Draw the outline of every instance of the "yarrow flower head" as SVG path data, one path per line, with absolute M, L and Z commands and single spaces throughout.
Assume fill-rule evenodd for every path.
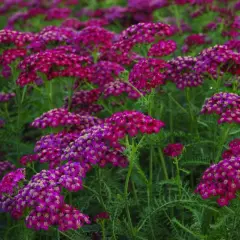
M 24 32 L 20 32 L 12 30 L 2 29 L 4 30 L 0 30 L 0 44 L 4 44 L 4 46 L 8 45 L 12 45 L 12 44 L 18 47 L 22 47 L 33 40 L 34 38 L 34 34 L 32 33 Z
M 61 27 L 53 26 L 48 26 L 44 28 L 36 35 L 36 36 L 33 43 L 32 44 L 35 42 L 39 42 L 43 44 L 44 46 L 49 43 L 66 43 L 67 40 L 72 38 L 76 35 L 75 31 L 70 28 Z
M 16 168 L 15 165 L 14 166 L 11 162 L 7 161 L 0 161 L 0 176 L 1 176 L 8 171 L 14 170 Z
M 177 157 L 182 154 L 183 148 L 184 150 L 184 145 L 183 145 L 180 143 L 175 143 L 173 144 L 168 144 L 164 149 L 164 154 L 168 156 L 173 158 Z
M 64 49 L 51 49 L 31 55 L 25 58 L 19 65 L 21 72 L 17 80 L 17 85 L 24 86 L 35 81 L 38 77 L 38 72 L 46 75 L 47 80 L 51 80 L 57 77 L 79 77 L 84 78 L 86 75 L 86 66 L 92 62 L 90 58 L 81 56 L 71 53 L 70 54 L 66 53 Z
M 78 32 L 72 40 L 70 40 L 70 43 L 78 49 L 80 53 L 84 53 L 85 51 L 85 55 L 89 55 L 94 51 L 98 52 L 102 52 L 105 50 L 110 48 L 113 42 L 114 35 L 115 34 L 103 28 L 95 26 L 89 26 L 91 27 L 87 27 L 82 30 Z
M 168 61 L 169 66 L 166 71 L 166 80 L 170 80 L 176 84 L 177 88 L 182 89 L 186 88 L 187 87 L 196 87 L 202 84 L 203 82 L 203 76 L 200 74 L 196 73 L 196 71 L 194 71 L 194 66 L 196 65 L 197 59 L 193 57 L 178 57 Z
M 210 114 L 214 113 L 220 116 L 220 117 L 218 121 L 219 124 L 227 122 L 228 123 L 240 123 L 240 97 L 238 94 L 225 92 L 221 92 L 216 94 L 206 100 L 205 103 L 202 108 L 201 113 L 204 114 Z
M 19 163 L 25 166 L 29 163 L 33 162 L 37 160 L 37 155 L 35 154 L 30 154 L 28 155 L 24 155 L 21 157 L 19 162 L 21 162 Z
M 229 49 L 227 45 L 216 45 L 216 46 L 203 50 L 197 57 L 197 62 L 195 66 L 194 67 L 197 73 L 206 73 L 210 74 L 215 78 L 216 78 L 221 74 L 224 72 L 229 72 L 233 74 L 239 74 L 240 56 L 240 54 Z
M 147 90 L 147 91 L 160 85 L 164 85 L 165 83 L 165 75 L 163 71 L 167 69 L 168 68 L 168 64 L 164 61 L 159 59 L 149 58 L 147 59 L 143 59 L 136 63 L 132 69 L 129 75 L 129 82 L 135 87 L 140 90 Z
M 232 156 L 231 158 L 227 158 L 222 160 L 218 163 L 212 165 L 204 172 L 200 182 L 195 191 L 200 194 L 204 200 L 205 199 L 215 196 L 219 196 L 217 201 L 220 206 L 224 206 L 228 205 L 230 201 L 236 197 L 236 193 L 240 188 L 240 156 L 235 156 L 237 157 Z
M 106 119 L 106 122 L 112 125 L 114 130 L 114 132 L 112 136 L 112 139 L 116 139 L 122 138 L 127 134 L 128 134 L 132 137 L 136 136 L 139 132 L 143 134 L 149 134 L 158 133 L 165 125 L 162 121 L 155 119 L 150 116 L 149 116 L 137 111 L 133 111 L 125 110 L 127 111 L 119 112 L 114 114 L 110 117 Z
M 71 9 L 67 8 L 60 8 L 54 7 L 56 8 L 51 8 L 47 11 L 47 15 L 45 19 L 48 20 L 59 19 L 63 19 L 67 18 L 70 14 L 71 13 Z
M 111 163 L 115 166 L 126 167 L 128 163 L 126 157 L 122 154 L 123 148 L 120 144 L 112 140 L 111 136 L 113 132 L 110 124 L 100 124 L 86 129 L 82 131 L 77 139 L 73 142 L 71 142 L 67 148 L 65 148 L 64 152 L 61 157 L 62 160 L 66 160 L 70 161 L 71 160 L 89 164 L 97 164 L 101 167 L 104 167 L 107 163 Z
M 227 41 L 224 45 L 226 45 L 228 48 L 237 52 L 240 53 L 240 40 L 235 39 Z
M 139 57 L 136 53 L 132 51 L 134 44 L 132 44 L 132 42 L 127 41 L 118 39 L 118 41 L 114 42 L 110 48 L 105 50 L 100 56 L 100 60 L 104 60 L 117 63 L 123 65 L 131 65 L 134 61 L 138 59 Z
M 12 68 L 11 70 L 10 64 L 14 62 L 17 59 L 22 59 L 26 56 L 27 52 L 26 49 L 18 49 L 13 48 L 11 49 L 4 50 L 0 56 L 0 65 L 2 65 L 2 73 L 3 77 L 10 77 L 12 73 Z
M 77 229 L 86 223 L 90 223 L 89 217 L 81 213 L 76 209 L 64 203 L 64 198 L 61 194 L 62 188 L 66 188 L 69 191 L 77 191 L 82 189 L 82 179 L 86 177 L 86 173 L 90 168 L 79 163 L 69 162 L 53 170 L 43 170 L 39 173 L 33 176 L 27 185 L 26 185 L 10 198 L 3 196 L 0 197 L 0 208 L 9 213 L 15 218 L 19 218 L 23 215 L 26 208 L 32 211 L 26 216 L 26 223 L 27 227 L 37 230 L 48 230 L 49 227 L 53 225 L 58 225 L 60 230 L 65 231 L 71 229 Z
M 148 43 L 153 43 L 157 40 L 159 40 L 168 36 L 170 36 L 173 34 L 172 30 L 170 26 L 166 24 L 157 22 L 158 23 L 140 23 L 131 26 L 122 32 L 120 40 L 124 40 L 125 42 L 129 42 L 133 44 L 133 45 L 137 44 Z
M 91 82 L 98 85 L 101 89 L 105 84 L 109 84 L 109 83 L 114 81 L 125 69 L 121 65 L 114 62 L 106 61 L 99 61 L 88 68 L 88 74 L 87 79 Z
M 92 125 L 99 123 L 99 119 L 95 117 L 87 115 L 86 116 L 82 116 L 78 114 L 70 112 L 66 109 L 62 108 L 57 108 L 49 111 L 45 113 L 41 116 L 33 121 L 31 125 L 32 126 L 38 128 L 54 127 L 63 126 L 68 126 L 79 125 L 83 127 L 83 128 L 87 126 Z
M 222 155 L 222 157 L 223 159 L 230 158 L 233 156 L 237 156 L 237 157 L 239 156 L 240 158 L 240 139 L 238 138 L 237 138 L 233 140 L 229 143 L 229 149 L 224 151 Z
M 192 47 L 201 45 L 205 45 L 211 43 L 211 41 L 207 35 L 201 34 L 193 34 L 189 36 L 184 40 L 184 44 L 182 48 L 182 51 L 185 53 L 190 51 Z
M 169 55 L 174 52 L 177 48 L 177 45 L 175 41 L 171 40 L 162 40 L 152 45 L 148 52 L 148 56 L 156 57 L 160 57 Z
M 103 96 L 106 98 L 113 96 L 119 96 L 123 94 L 127 94 L 128 97 L 132 99 L 135 99 L 140 98 L 142 93 L 138 91 L 137 91 L 129 84 L 126 82 L 120 80 L 122 79 L 120 79 L 112 82 L 108 83 L 103 86 Z
M 93 220 L 95 221 L 93 222 L 96 222 L 109 219 L 109 214 L 106 212 L 102 212 L 94 216 Z
M 8 102 L 10 99 L 15 97 L 15 93 L 6 93 L 0 92 L 0 103 L 3 102 Z
M 74 141 L 79 137 L 81 132 L 83 129 L 91 127 L 97 123 L 95 123 L 91 125 L 90 124 L 83 126 L 82 125 L 78 126 L 72 130 L 70 131 L 63 131 L 56 134 L 52 134 L 44 136 L 38 141 L 37 142 L 34 149 L 35 153 L 33 156 L 34 156 L 34 161 L 38 161 L 41 163 L 49 162 L 49 167 L 50 169 L 55 168 L 59 166 L 61 162 L 61 155 L 63 154 L 64 150 L 70 143 Z M 100 119 L 99 122 L 100 124 Z M 32 156 L 31 154 L 30 157 Z
M 80 109 L 82 107 L 88 106 L 93 104 L 93 103 L 97 102 L 100 96 L 101 92 L 99 89 L 94 89 L 92 90 L 82 90 L 74 92 L 71 99 L 71 103 L 70 107 L 72 108 L 76 108 Z M 65 104 L 64 106 L 65 108 L 68 107 L 69 102 L 69 98 L 65 98 Z
M 0 182 L 0 197 L 3 194 L 13 194 L 14 190 L 18 187 L 18 183 L 22 180 L 25 179 L 25 169 L 23 168 L 21 168 L 16 170 L 12 172 L 11 172 L 4 176 Z

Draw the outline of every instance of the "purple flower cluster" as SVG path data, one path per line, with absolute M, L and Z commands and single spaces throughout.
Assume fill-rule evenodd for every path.
M 123 40 L 118 40 L 118 41 L 112 44 L 112 46 L 103 53 L 100 56 L 100 60 L 104 60 L 117 63 L 123 65 L 131 65 L 136 59 L 137 61 L 138 55 L 134 52 L 132 51 L 133 45 Z
M 71 10 L 68 8 L 59 8 L 55 7 L 57 8 L 50 8 L 47 12 L 46 18 L 44 19 L 49 20 L 60 19 L 64 19 L 68 17 L 69 17 L 70 13 L 71 15 Z
M 189 52 L 192 47 L 197 47 L 195 46 L 203 45 L 211 43 L 211 41 L 207 35 L 201 34 L 193 34 L 191 35 L 186 38 L 185 37 L 183 48 L 182 46 L 182 50 L 184 53 Z
M 201 113 L 204 114 L 210 114 L 214 113 L 218 115 L 219 115 L 218 124 L 225 123 L 225 122 L 230 123 L 240 123 L 240 96 L 237 94 L 225 92 L 221 92 L 216 94 L 215 94 L 211 97 L 207 99 L 206 99 L 205 103 L 202 108 Z
M 224 45 L 226 45 L 229 49 L 234 50 L 239 53 L 240 53 L 240 40 L 234 39 L 232 40 L 227 41 Z
M 173 158 L 179 156 L 182 152 L 184 148 L 184 146 L 180 143 L 175 143 L 173 144 L 168 144 L 164 149 L 164 154 L 168 156 Z
M 197 57 L 197 62 L 195 66 L 194 65 L 195 70 L 199 73 L 207 73 L 211 75 L 215 78 L 219 77 L 218 76 L 218 72 L 229 72 L 233 74 L 239 74 L 240 58 L 240 54 L 231 50 L 225 45 L 216 45 L 216 46 L 203 50 Z
M 48 26 L 44 28 L 38 33 L 37 33 L 35 38 L 29 46 L 29 48 L 33 49 L 34 50 L 39 50 L 39 46 L 41 46 L 43 48 L 49 43 L 66 43 L 68 39 L 69 39 L 73 38 L 76 33 L 75 32 L 75 31 L 70 28 L 53 26 Z
M 92 90 L 82 90 L 74 92 L 71 99 L 71 108 L 76 108 L 80 109 L 86 107 L 88 107 L 94 103 L 99 99 L 101 93 L 99 89 L 94 89 Z M 69 102 L 69 98 L 66 98 L 65 100 L 65 104 L 64 106 L 65 108 L 68 107 Z
M 148 23 L 140 23 L 131 26 L 122 32 L 120 40 L 124 40 L 125 43 L 133 46 L 136 44 L 149 43 L 153 43 L 157 40 L 170 36 L 173 34 L 172 29 L 169 25 L 162 23 L 155 23 L 152 22 Z
M 161 85 L 165 84 L 165 75 L 163 71 L 167 69 L 169 66 L 166 62 L 160 59 L 149 58 L 147 59 L 143 59 L 134 65 L 129 75 L 129 81 L 132 85 L 138 89 L 143 90 L 149 90 L 158 86 Z
M 112 124 L 114 131 L 111 137 L 113 141 L 114 140 L 125 137 L 126 134 L 128 134 L 132 137 L 136 136 L 139 132 L 143 134 L 151 134 L 159 132 L 161 128 L 162 128 L 166 125 L 162 122 L 163 121 L 157 120 L 140 112 L 136 111 L 130 111 L 126 110 L 126 111 L 116 113 L 106 119 L 106 123 Z
M 114 114 L 110 117 L 106 119 L 104 124 L 96 125 L 80 132 L 79 138 L 69 144 L 69 145 L 64 151 L 61 157 L 62 160 L 71 160 L 83 162 L 91 164 L 98 164 L 102 167 L 111 162 L 114 166 L 118 166 L 125 167 L 128 162 L 126 158 L 122 153 L 124 147 L 119 143 L 119 139 L 124 138 L 128 134 L 133 137 L 137 135 L 139 131 L 144 134 L 150 134 L 159 132 L 164 125 L 164 123 L 158 120 L 154 119 L 139 112 L 133 111 L 125 111 Z
M 103 95 L 106 99 L 107 98 L 111 96 L 119 96 L 123 94 L 127 94 L 128 97 L 132 99 L 136 99 L 141 97 L 141 94 L 137 91 L 127 82 L 121 81 L 121 79 L 105 84 L 103 88 Z
M 4 194 L 10 194 L 10 195 L 14 193 L 14 190 L 18 187 L 18 183 L 22 180 L 25 179 L 25 170 L 24 168 L 20 168 L 16 170 L 7 174 L 1 179 L 0 184 L 0 196 L 2 196 Z
M 97 118 L 89 115 L 82 116 L 78 114 L 70 112 L 66 109 L 62 108 L 57 108 L 49 111 L 45 113 L 41 116 L 35 119 L 30 125 L 36 128 L 56 127 L 63 126 L 71 126 L 78 125 L 79 128 L 85 128 L 99 123 L 101 121 Z
M 18 47 L 22 47 L 33 40 L 34 38 L 34 34 L 29 32 L 21 32 L 5 29 L 1 30 L 0 31 L 0 44 L 8 45 L 12 45 L 12 44 Z
M 0 103 L 3 102 L 8 102 L 10 99 L 15 97 L 15 93 L 1 93 L 0 91 Z
M 100 87 L 104 86 L 104 85 L 114 81 L 125 69 L 120 65 L 118 63 L 107 61 L 98 61 L 98 62 L 94 64 L 88 68 L 88 74 L 87 79 L 92 83 L 96 84 Z
M 238 138 L 233 140 L 229 143 L 229 149 L 224 151 L 222 155 L 222 157 L 223 159 L 228 158 L 232 158 L 230 157 L 235 156 L 240 157 L 240 139 Z
M 14 196 L 14 193 L 10 199 L 4 196 L 0 197 L 0 205 L 3 210 L 11 213 L 12 216 L 16 218 L 20 218 L 26 209 L 31 209 L 30 213 L 26 217 L 26 225 L 30 228 L 37 230 L 42 230 L 40 229 L 48 230 L 51 225 L 58 225 L 60 230 L 77 229 L 86 223 L 90 223 L 89 217 L 83 214 L 78 210 L 64 203 L 64 198 L 61 194 L 62 189 L 65 188 L 69 191 L 77 191 L 82 189 L 82 179 L 85 177 L 89 167 L 81 165 L 80 163 L 73 162 L 69 162 L 64 165 L 53 170 L 43 170 L 39 173 L 33 176 L 26 186 L 22 187 Z
M 76 48 L 81 53 L 87 55 L 91 55 L 92 52 L 102 52 L 112 46 L 114 35 L 115 34 L 103 28 L 96 26 L 89 26 L 78 32 L 70 41 Z
M 197 63 L 197 59 L 193 57 L 178 57 L 168 61 L 169 66 L 166 71 L 166 80 L 170 80 L 176 84 L 177 88 L 182 89 L 186 88 L 187 87 L 196 87 L 202 84 L 203 82 L 203 76 L 200 74 L 196 73 L 196 71 L 194 71 L 194 67 Z
M 0 161 L 0 176 L 1 176 L 8 171 L 14 170 L 16 168 L 15 165 L 14 166 L 11 162 L 7 161 Z
M 25 166 L 28 164 L 37 160 L 37 155 L 35 154 L 28 154 L 30 155 L 25 155 L 21 157 L 19 162 L 21 162 L 19 163 Z
M 68 160 L 68 161 L 72 160 L 86 163 L 91 164 L 97 164 L 103 168 L 107 163 L 111 163 L 115 166 L 126 167 L 128 163 L 127 158 L 122 154 L 123 148 L 120 144 L 115 142 L 111 141 L 111 136 L 113 133 L 111 125 L 107 124 L 99 124 L 101 125 L 96 125 L 90 128 L 83 130 L 75 141 L 70 143 L 68 147 L 64 151 L 61 157 L 62 160 Z
M 157 43 L 152 45 L 148 52 L 148 56 L 155 57 L 160 57 L 169 55 L 174 52 L 177 49 L 177 45 L 175 41 L 171 40 L 162 40 Z
M 227 158 L 222 160 L 218 163 L 212 165 L 204 172 L 200 182 L 196 189 L 197 194 L 198 193 L 205 199 L 215 196 L 220 196 L 217 200 L 218 204 L 222 206 L 228 205 L 230 201 L 236 197 L 236 193 L 240 188 L 240 156 L 232 156 L 231 158 Z
M 24 49 L 14 49 L 14 48 L 12 49 L 4 50 L 0 56 L 0 65 L 2 65 L 2 73 L 3 77 L 10 77 L 12 73 L 11 73 L 12 71 L 10 67 L 10 64 L 14 61 L 19 58 L 21 59 L 24 58 L 27 53 L 28 52 Z
M 20 62 L 19 67 L 22 70 L 17 80 L 17 85 L 24 86 L 35 81 L 38 77 L 38 72 L 45 74 L 48 80 L 58 77 L 62 76 L 63 77 L 82 77 L 86 76 L 86 68 L 82 65 L 90 64 L 92 60 L 88 57 L 80 56 L 72 53 L 68 54 L 64 52 L 66 50 L 58 49 L 51 49 L 53 50 L 48 50 L 34 54 L 30 55 Z

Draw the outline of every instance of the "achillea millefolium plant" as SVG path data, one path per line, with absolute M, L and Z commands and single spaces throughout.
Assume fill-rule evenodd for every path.
M 34 240 L 85 240 L 90 239 L 135 240 L 240 240 L 240 192 L 240 39 L 240 2 L 221 0 L 163 0 L 73 1 L 69 0 L 41 1 L 20 1 L 0 1 L 1 24 L 0 41 L 0 239 L 9 240 L 23 239 Z

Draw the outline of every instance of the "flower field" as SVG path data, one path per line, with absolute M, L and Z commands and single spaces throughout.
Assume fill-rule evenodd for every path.
M 0 240 L 197 240 L 240 240 L 240 235 L 240 31 L 240 1 L 228 0 L 72 0 L 1 0 L 0 5 Z

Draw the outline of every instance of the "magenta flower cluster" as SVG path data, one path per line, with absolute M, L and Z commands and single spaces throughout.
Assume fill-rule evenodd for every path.
M 166 71 L 166 80 L 172 81 L 172 82 L 176 84 L 177 88 L 182 89 L 186 88 L 187 87 L 196 87 L 202 84 L 203 82 L 203 76 L 195 71 L 194 68 L 197 63 L 197 59 L 193 57 L 178 57 L 168 61 L 169 66 Z
M 11 213 L 12 216 L 19 219 L 27 208 L 31 210 L 26 217 L 26 225 L 30 228 L 38 230 L 43 229 L 48 230 L 51 225 L 58 225 L 60 230 L 77 229 L 86 223 L 90 223 L 89 217 L 83 214 L 75 208 L 64 203 L 64 198 L 61 194 L 62 188 L 66 188 L 69 191 L 77 191 L 82 189 L 82 180 L 85 176 L 89 168 L 87 166 L 83 166 L 79 163 L 69 162 L 64 165 L 53 170 L 43 170 L 39 173 L 33 176 L 31 180 L 15 194 L 12 194 L 11 198 L 4 196 L 0 197 L 0 205 L 3 210 Z
M 70 112 L 67 109 L 61 108 L 57 109 L 53 109 L 45 113 L 41 116 L 37 118 L 32 122 L 31 126 L 38 128 L 55 127 L 64 126 L 71 126 L 78 125 L 78 128 L 82 128 L 83 129 L 90 126 L 97 124 L 102 121 L 97 118 L 92 116 L 87 115 L 85 116 Z
M 166 62 L 160 59 L 149 58 L 147 59 L 143 59 L 134 65 L 129 75 L 129 81 L 132 85 L 138 89 L 143 90 L 150 90 L 151 88 L 155 88 L 160 85 L 164 85 L 165 83 L 165 77 L 164 70 L 168 71 L 167 70 L 169 66 Z
M 215 196 L 220 196 L 217 200 L 218 204 L 222 206 L 228 205 L 230 201 L 236 197 L 236 193 L 240 188 L 240 177 L 239 173 L 240 167 L 240 156 L 234 156 L 222 160 L 218 163 L 212 165 L 204 172 L 200 182 L 196 189 L 197 194 L 198 193 L 205 199 Z
M 221 124 L 226 122 L 229 123 L 240 123 L 240 97 L 238 94 L 225 92 L 221 92 L 216 94 L 206 100 L 202 108 L 201 113 L 204 114 L 210 114 L 215 113 L 215 114 L 219 115 L 218 123 Z
M 0 92 L 0 102 L 7 102 L 11 99 L 15 97 L 15 93 L 6 93 Z
M 47 80 L 51 80 L 54 78 L 62 76 L 63 77 L 82 77 L 86 76 L 86 68 L 82 65 L 91 63 L 91 59 L 88 57 L 80 56 L 72 53 L 68 54 L 63 51 L 65 50 L 57 49 L 51 49 L 53 50 L 48 50 L 31 55 L 25 58 L 19 65 L 21 72 L 17 80 L 17 85 L 24 86 L 35 81 L 38 77 L 38 72 L 46 75 Z

